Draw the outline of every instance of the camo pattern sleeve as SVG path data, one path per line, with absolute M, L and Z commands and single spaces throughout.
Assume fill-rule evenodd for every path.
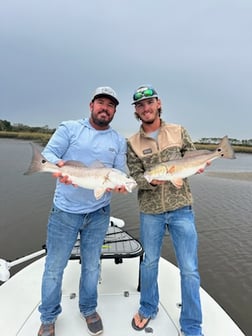
M 182 146 L 181 151 L 182 157 L 186 151 L 196 150 L 196 148 L 193 142 L 192 141 L 190 136 L 187 130 L 183 127 L 181 128 L 182 138 Z

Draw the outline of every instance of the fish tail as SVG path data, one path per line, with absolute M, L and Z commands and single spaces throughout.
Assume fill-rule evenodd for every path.
M 235 153 L 231 145 L 227 136 L 223 137 L 216 150 L 216 151 L 220 157 L 231 159 L 235 159 Z
M 28 169 L 24 174 L 25 175 L 30 175 L 34 173 L 43 171 L 43 163 L 47 162 L 47 160 L 43 157 L 39 151 L 33 143 L 31 143 L 32 149 L 32 160 L 30 165 Z

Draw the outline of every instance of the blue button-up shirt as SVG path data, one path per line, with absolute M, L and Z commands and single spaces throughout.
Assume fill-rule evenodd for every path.
M 47 160 L 55 164 L 61 160 L 67 161 L 74 160 L 83 162 L 86 166 L 90 166 L 94 161 L 99 161 L 108 167 L 113 167 L 122 171 L 126 171 L 126 140 L 110 127 L 105 130 L 99 131 L 93 128 L 88 119 L 62 122 L 46 146 L 42 153 Z M 93 190 L 86 189 L 61 183 L 57 180 L 54 198 L 55 205 L 62 210 L 73 213 L 89 213 L 109 204 L 111 197 L 111 192 L 106 192 L 102 198 L 98 200 L 95 199 Z

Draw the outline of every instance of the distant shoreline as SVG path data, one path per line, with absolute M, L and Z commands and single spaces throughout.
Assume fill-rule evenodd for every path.
M 27 140 L 41 144 L 43 146 L 45 146 L 48 142 L 52 135 L 52 133 L 48 133 L 30 132 L 14 132 L 0 131 L 0 138 L 10 139 L 19 140 Z
M 0 131 L 0 138 L 6 138 L 20 140 L 28 140 L 40 143 L 41 145 L 45 146 L 51 137 L 53 133 L 25 132 L 14 132 Z M 233 148 L 236 153 L 241 153 L 252 154 L 252 146 L 232 145 Z M 194 142 L 194 144 L 197 150 L 210 150 L 212 151 L 216 149 L 217 145 L 218 144 L 204 144 L 202 143 Z

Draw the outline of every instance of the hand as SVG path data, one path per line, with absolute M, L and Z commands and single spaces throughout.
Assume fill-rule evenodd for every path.
M 158 180 L 154 179 L 149 183 L 153 186 L 162 185 L 166 183 L 166 181 Z
M 66 184 L 66 185 L 70 185 L 77 186 L 76 184 L 73 184 L 68 175 L 64 175 L 64 177 L 61 172 L 59 172 L 51 174 L 54 176 L 52 177 L 58 178 L 60 182 Z
M 64 177 L 61 172 L 55 172 L 57 173 L 53 173 L 52 176 L 59 179 L 60 182 L 65 184 L 68 185 L 72 185 L 76 187 L 77 187 L 77 185 L 72 183 L 72 182 L 68 175 L 64 175 Z M 57 164 L 57 166 L 62 167 L 64 165 L 64 161 L 59 161 Z
M 110 192 L 123 193 L 127 193 L 127 191 L 125 187 L 126 186 L 117 186 L 113 189 L 111 188 L 107 188 L 106 191 Z
M 200 169 L 196 172 L 196 174 L 200 174 L 204 172 L 205 168 L 207 168 L 209 165 L 210 167 L 211 161 L 207 161 L 209 162 L 206 162 L 205 167 Z

